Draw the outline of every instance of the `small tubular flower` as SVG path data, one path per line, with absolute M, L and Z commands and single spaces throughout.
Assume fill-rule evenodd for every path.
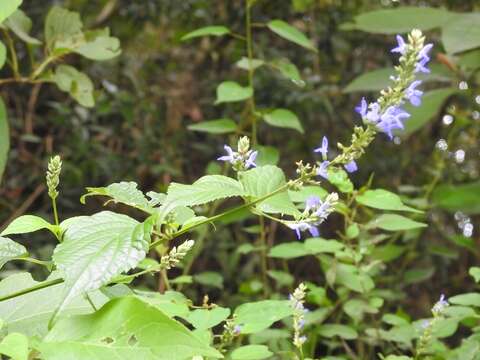
M 353 159 L 352 161 L 344 165 L 345 169 L 350 173 L 356 172 L 358 169 L 358 167 L 355 161 Z
M 321 153 L 322 155 L 323 160 L 325 160 L 327 159 L 328 149 L 328 139 L 325 135 L 322 140 L 322 143 L 321 147 L 314 149 L 314 152 L 317 153 Z
M 423 91 L 416 89 L 416 87 L 420 85 L 423 82 L 420 80 L 415 80 L 417 81 L 413 81 L 405 91 L 405 98 L 408 99 L 413 106 L 419 106 L 421 103 L 421 96 L 423 95 Z
M 239 139 L 237 147 L 238 149 L 236 153 L 229 145 L 224 145 L 224 148 L 227 154 L 219 157 L 216 159 L 220 161 L 225 161 L 231 163 L 235 171 L 243 171 L 248 169 L 252 167 L 257 167 L 255 162 L 258 152 L 250 149 L 250 145 L 248 137 L 243 137 Z

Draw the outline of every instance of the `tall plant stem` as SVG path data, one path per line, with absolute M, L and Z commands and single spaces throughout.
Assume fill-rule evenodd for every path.
M 65 281 L 62 279 L 54 279 L 56 280 L 45 281 L 41 283 L 31 287 L 3 296 L 0 296 L 0 302 L 24 295 L 28 293 L 43 289 L 58 284 L 62 283 Z
M 248 85 L 252 90 L 252 97 L 248 100 L 249 110 L 249 115 L 251 120 L 252 130 L 252 141 L 253 145 L 257 145 L 257 122 L 255 105 L 253 80 L 254 70 L 252 65 L 253 61 L 253 48 L 252 35 L 251 12 L 251 7 L 248 0 L 245 0 L 246 6 L 246 46 L 248 62 Z
M 261 269 L 262 273 L 263 291 L 264 297 L 268 297 L 269 290 L 267 273 L 268 269 L 267 258 L 267 247 L 265 229 L 265 221 L 263 216 L 259 216 L 260 228 L 260 240 L 261 250 L 260 254 L 261 258 Z
M 57 207 L 56 203 L 56 199 L 54 198 L 52 198 L 52 204 L 54 216 L 55 225 L 58 226 L 59 226 L 59 221 Z

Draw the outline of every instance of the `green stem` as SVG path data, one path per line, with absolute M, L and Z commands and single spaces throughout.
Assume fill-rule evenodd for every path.
M 65 281 L 62 279 L 54 279 L 56 280 L 45 281 L 41 283 L 31 287 L 3 296 L 0 296 L 0 302 L 24 295 L 28 293 L 32 292 L 58 284 L 62 283 Z
M 18 61 L 13 41 L 8 31 L 4 29 L 3 32 L 5 36 L 7 43 L 7 45 L 11 54 L 12 69 L 13 71 L 14 77 L 17 78 L 19 77 L 18 66 Z
M 49 64 L 57 59 L 57 57 L 55 56 L 49 56 L 37 67 L 31 75 L 30 78 L 31 79 L 33 80 L 39 76 Z
M 11 260 L 19 260 L 36 264 L 44 266 L 48 268 L 50 267 L 50 262 L 46 261 L 39 260 L 34 258 L 26 257 L 18 257 Z
M 167 274 L 166 269 L 162 269 L 161 268 L 160 273 L 165 285 L 165 288 L 167 291 L 171 289 L 171 287 L 168 278 Z
M 95 311 L 99 310 L 97 308 L 88 294 L 89 293 L 85 293 L 85 297 L 86 299 L 89 303 L 93 310 Z
M 54 216 L 55 224 L 57 226 L 59 226 L 59 221 L 57 207 L 56 203 L 56 199 L 54 198 L 52 198 L 52 204 Z
M 267 270 L 268 272 L 267 253 L 267 246 L 265 232 L 265 224 L 264 217 L 262 216 L 261 215 L 259 219 L 260 223 L 260 240 L 261 250 L 260 254 L 261 258 L 261 269 L 262 273 L 263 291 L 264 296 L 267 298 L 269 292 L 268 285 Z
M 252 97 L 248 101 L 250 109 L 250 114 L 252 125 L 252 144 L 255 145 L 257 144 L 257 123 L 255 107 L 254 93 L 253 80 L 254 70 L 252 65 L 253 59 L 252 29 L 251 22 L 251 12 L 250 7 L 247 0 L 246 1 L 246 46 L 248 61 L 248 85 L 253 91 Z

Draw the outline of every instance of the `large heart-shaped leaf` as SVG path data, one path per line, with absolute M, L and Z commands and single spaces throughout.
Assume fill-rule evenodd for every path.
M 195 335 L 181 324 L 170 318 L 157 308 L 134 297 L 124 297 L 111 301 L 94 314 L 72 317 L 58 322 L 38 347 L 44 360 L 84 359 L 99 360 L 108 359 L 129 360 L 133 359 L 152 360 L 185 360 L 200 356 L 211 358 L 222 358 L 221 354 Z
M 152 227 L 150 222 L 140 223 L 125 215 L 104 211 L 91 216 L 81 216 L 74 219 L 68 226 L 63 236 L 63 242 L 56 247 L 52 258 L 65 280 L 65 291 L 64 298 L 60 304 L 59 311 L 64 307 L 77 295 L 97 289 L 111 281 L 115 276 L 136 266 L 145 256 L 148 249 Z

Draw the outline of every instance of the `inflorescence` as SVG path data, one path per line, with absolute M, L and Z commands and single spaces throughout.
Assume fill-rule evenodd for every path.
M 293 327 L 294 333 L 293 342 L 294 346 L 301 350 L 303 344 L 306 342 L 307 338 L 302 332 L 305 325 L 305 313 L 309 311 L 304 306 L 305 299 L 307 288 L 302 282 L 294 291 L 289 297 L 290 305 L 293 310 Z
M 229 162 L 231 163 L 235 171 L 241 171 L 249 169 L 251 167 L 256 167 L 255 161 L 257 156 L 258 152 L 250 149 L 250 143 L 249 138 L 245 136 L 240 138 L 237 145 L 237 152 L 234 152 L 230 146 L 224 144 L 224 148 L 228 155 L 221 156 L 217 160 Z

